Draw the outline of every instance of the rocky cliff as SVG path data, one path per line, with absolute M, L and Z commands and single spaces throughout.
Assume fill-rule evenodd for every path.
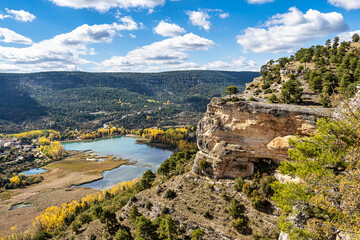
M 324 109 L 305 106 L 277 104 L 243 101 L 232 102 L 219 98 L 214 98 L 209 104 L 204 117 L 199 123 L 197 133 L 197 142 L 199 150 L 193 167 L 193 171 L 216 179 L 223 178 L 249 177 L 261 167 L 272 167 L 288 157 L 287 153 L 289 146 L 288 138 L 297 134 L 300 135 L 310 135 L 316 128 L 316 117 L 325 113 Z

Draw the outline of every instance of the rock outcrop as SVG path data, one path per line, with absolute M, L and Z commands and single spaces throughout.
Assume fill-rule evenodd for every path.
M 249 177 L 254 173 L 261 164 L 264 168 L 264 162 L 270 165 L 277 164 L 288 157 L 289 137 L 296 135 L 309 135 L 313 133 L 316 128 L 316 117 L 325 113 L 324 109 L 320 108 L 313 108 L 305 106 L 274 104 L 244 101 L 233 102 L 229 101 L 225 103 L 223 99 L 219 98 L 214 98 L 209 104 L 204 117 L 199 123 L 197 133 L 197 143 L 200 150 L 196 157 L 193 168 L 194 172 L 203 174 L 216 179 L 223 178 Z

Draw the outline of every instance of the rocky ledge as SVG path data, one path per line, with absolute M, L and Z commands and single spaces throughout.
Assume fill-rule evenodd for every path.
M 214 98 L 209 104 L 204 117 L 199 123 L 197 131 L 197 142 L 199 150 L 194 163 L 193 172 L 205 175 L 215 179 L 226 178 L 248 177 L 258 170 L 258 168 L 275 166 L 288 157 L 289 137 L 296 135 L 309 135 L 313 133 L 316 128 L 316 118 L 327 113 L 323 108 L 293 105 L 277 104 L 243 101 L 233 102 L 229 101 L 224 103 L 224 100 L 220 98 Z

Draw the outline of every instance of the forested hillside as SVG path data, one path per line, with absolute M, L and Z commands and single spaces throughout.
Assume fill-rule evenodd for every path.
M 356 91 L 356 87 L 360 82 L 360 46 L 359 37 L 356 33 L 350 42 L 341 42 L 337 36 L 332 42 L 329 38 L 324 45 L 312 46 L 308 48 L 302 48 L 289 57 L 284 57 L 277 60 L 270 60 L 266 65 L 262 66 L 261 71 L 262 76 L 247 86 L 245 93 L 249 96 L 255 95 L 255 100 L 267 101 L 274 103 L 278 102 L 295 104 L 316 105 L 321 105 L 324 107 L 332 107 L 331 96 L 334 94 L 341 93 L 352 97 Z
M 23 74 L 0 74 L 0 132 L 14 132 L 38 128 L 50 128 L 61 130 L 68 128 L 94 129 L 109 121 L 116 123 L 128 128 L 133 128 L 160 125 L 189 124 L 196 124 L 201 114 L 206 110 L 206 106 L 212 97 L 223 95 L 225 86 L 232 85 L 237 85 L 241 91 L 247 82 L 251 82 L 253 78 L 260 75 L 254 72 L 190 71 L 180 71 L 176 72 L 152 73 L 96 73 L 74 72 L 54 72 Z

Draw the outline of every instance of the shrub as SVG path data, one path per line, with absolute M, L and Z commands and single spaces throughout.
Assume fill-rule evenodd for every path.
M 133 239 L 130 233 L 126 230 L 122 228 L 120 228 L 117 232 L 114 238 L 116 240 L 131 240 Z
M 209 165 L 205 158 L 204 158 L 200 160 L 199 163 L 199 169 L 202 171 L 204 171 L 208 166 Z
M 164 206 L 161 212 L 161 215 L 164 215 L 169 214 L 170 210 L 165 206 L 165 208 Z
M 235 189 L 239 192 L 242 191 L 243 185 L 244 185 L 244 181 L 243 178 L 239 177 L 240 178 L 237 178 L 233 181 L 235 182 L 234 185 Z
M 204 229 L 199 229 L 201 228 L 197 229 L 196 229 L 192 231 L 191 236 L 191 240 L 202 240 L 205 234 L 205 233 Z
M 260 189 L 259 187 L 260 192 L 264 194 L 266 196 L 272 196 L 274 192 L 271 186 L 272 183 L 276 180 L 274 176 L 268 176 L 266 177 L 260 181 Z
M 235 219 L 239 218 L 244 211 L 245 209 L 244 205 L 242 205 L 239 201 L 234 198 L 233 198 L 230 203 L 230 206 L 228 210 L 230 216 L 231 216 Z
M 209 210 L 208 210 L 204 212 L 203 216 L 207 219 L 209 219 L 209 220 L 213 218 L 212 215 L 211 215 Z
M 246 196 L 250 196 L 253 190 L 253 187 L 247 182 L 245 183 L 244 184 L 242 190 L 242 191 Z
M 231 226 L 240 233 L 243 233 L 247 228 L 247 222 L 246 218 L 242 217 L 240 218 L 239 218 L 231 222 Z
M 92 214 L 93 212 L 93 214 L 96 218 L 100 218 L 101 215 L 103 211 L 103 208 L 100 206 L 98 206 L 94 208 Z
M 268 98 L 269 103 L 278 103 L 279 100 L 278 99 L 275 94 L 272 94 L 269 98 L 269 100 Z
M 270 206 L 270 202 L 264 198 L 261 194 L 253 194 L 253 196 L 251 198 L 251 204 L 255 209 L 260 210 L 264 210 Z
M 78 233 L 79 230 L 82 226 L 80 222 L 76 221 L 75 221 L 70 225 L 72 226 L 70 226 L 72 231 L 76 233 Z
M 135 203 L 133 202 L 137 202 L 138 198 L 137 200 L 136 196 L 132 196 L 130 199 L 130 202 Z
M 92 218 L 89 214 L 81 214 L 79 219 L 82 224 L 90 223 L 93 219 Z
M 149 201 L 145 203 L 147 204 L 145 205 L 146 209 L 151 210 L 151 207 L 154 205 Z
M 44 240 L 51 239 L 52 237 L 52 235 L 50 233 L 43 231 L 41 232 L 40 232 L 35 236 L 33 240 Z
M 142 215 L 138 210 L 138 208 L 134 205 L 131 210 L 130 213 L 130 221 L 135 222 L 138 217 L 142 216 Z
M 176 199 L 177 194 L 176 196 L 176 192 L 170 189 L 165 193 L 165 198 L 169 199 L 170 200 L 174 199 L 175 197 Z

